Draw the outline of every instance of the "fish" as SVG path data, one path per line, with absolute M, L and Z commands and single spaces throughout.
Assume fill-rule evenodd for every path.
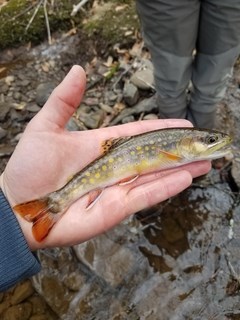
M 217 159 L 225 156 L 231 152 L 231 147 L 232 137 L 225 133 L 213 130 L 191 128 L 168 128 L 151 131 L 132 136 L 114 139 L 110 139 L 102 143 L 102 154 L 85 167 L 73 175 L 71 179 L 61 188 L 46 195 L 38 199 L 15 205 L 12 210 L 28 221 L 32 223 L 32 232 L 35 239 L 39 242 L 43 241 L 48 235 L 53 226 L 72 204 L 81 197 L 88 194 L 88 202 L 85 210 L 90 210 L 99 199 L 104 189 L 110 186 L 118 184 L 121 187 L 134 181 L 141 175 L 172 168 L 196 161 Z

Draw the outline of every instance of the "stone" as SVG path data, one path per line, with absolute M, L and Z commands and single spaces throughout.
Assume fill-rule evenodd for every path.
M 46 315 L 42 315 L 44 314 L 40 315 L 34 315 L 29 318 L 29 320 L 49 320 L 49 317 Z
M 135 119 L 133 115 L 129 115 L 131 116 L 128 116 L 122 119 L 122 124 L 129 123 L 135 121 Z
M 28 302 L 26 302 L 24 303 L 12 306 L 6 310 L 3 316 L 2 320 L 29 320 L 30 317 L 32 312 L 32 307 L 30 303 Z
M 7 102 L 0 102 L 0 123 L 2 120 L 2 122 L 4 121 L 12 106 L 12 104 Z
M 46 309 L 46 303 L 40 296 L 36 296 L 34 295 L 30 297 L 28 301 L 32 304 L 32 314 L 35 315 L 40 315 L 44 313 Z
M 9 87 L 12 83 L 13 81 L 14 83 L 15 77 L 13 75 L 10 75 L 5 78 L 5 82 Z
M 9 300 L 5 300 L 7 301 L 2 301 L 4 302 L 0 303 L 0 319 L 2 319 L 1 315 L 2 317 L 2 315 L 10 306 L 11 305 Z
M 143 117 L 143 120 L 153 120 L 158 119 L 158 116 L 156 114 L 150 113 L 151 114 L 147 114 L 147 115 Z
M 130 106 L 132 106 L 136 104 L 138 100 L 139 96 L 138 88 L 133 84 L 131 83 L 126 82 L 124 86 L 123 93 L 123 97 L 126 103 Z
M 78 119 L 83 122 L 86 127 L 90 129 L 95 129 L 99 127 L 103 121 L 105 113 L 102 109 L 97 109 L 96 111 L 88 110 L 85 107 L 84 109 L 81 107 L 78 112 Z
M 34 103 L 30 103 L 32 104 L 28 104 L 26 107 L 26 110 L 31 112 L 36 113 L 39 111 L 40 111 L 40 107 L 36 104 Z
M 7 134 L 7 130 L 6 130 L 1 127 L 0 128 L 0 140 L 4 138 L 4 136 L 5 138 Z
M 37 104 L 41 107 L 45 104 L 53 90 L 55 89 L 56 85 L 54 82 L 46 82 L 38 85 L 36 89 L 36 99 L 35 99 Z
M 16 287 L 13 294 L 11 298 L 11 303 L 14 305 L 18 304 L 22 302 L 29 297 L 34 293 L 34 290 L 30 281 L 31 280 L 28 280 L 21 284 Z
M 147 68 L 145 69 L 136 71 L 132 76 L 131 79 L 130 79 L 133 84 L 140 89 L 144 90 L 148 90 L 156 88 L 155 87 L 154 82 L 154 78 L 153 71 Z

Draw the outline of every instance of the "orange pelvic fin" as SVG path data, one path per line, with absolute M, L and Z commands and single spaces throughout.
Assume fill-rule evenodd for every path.
M 101 189 L 98 189 L 94 190 L 90 192 L 89 193 L 88 203 L 86 209 L 88 210 L 92 208 L 100 198 L 103 192 L 103 190 Z
M 51 208 L 48 203 L 48 198 L 42 198 L 42 199 L 30 201 L 25 203 L 19 204 L 13 207 L 13 210 L 19 214 L 22 217 L 29 222 L 33 222 L 32 232 L 33 232 L 34 237 L 38 242 L 43 241 L 55 223 L 57 219 L 56 219 L 58 215 L 51 212 Z
M 136 175 L 134 176 L 133 176 L 123 179 L 120 181 L 119 181 L 118 185 L 121 186 L 129 184 L 135 181 L 139 176 L 140 175 Z

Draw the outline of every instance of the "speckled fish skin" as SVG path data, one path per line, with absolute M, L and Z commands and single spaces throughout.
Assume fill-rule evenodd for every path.
M 91 163 L 81 171 L 74 176 L 63 188 L 51 194 L 50 198 L 56 203 L 62 207 L 59 211 L 63 211 L 66 201 L 71 203 L 83 195 L 94 189 L 102 189 L 106 187 L 117 183 L 125 178 L 174 167 L 187 163 L 207 159 L 213 159 L 217 157 L 225 155 L 226 152 L 223 146 L 228 146 L 232 139 L 227 135 L 221 132 L 200 130 L 189 128 L 177 128 L 173 129 L 169 128 L 145 133 L 118 141 L 106 154 Z M 210 143 L 213 138 L 215 143 Z
M 57 220 L 67 209 L 71 204 L 84 195 L 89 194 L 95 190 L 102 190 L 107 187 L 121 182 L 130 183 L 133 178 L 143 174 L 179 166 L 191 162 L 209 159 L 215 159 L 224 156 L 229 153 L 229 149 L 232 139 L 227 134 L 215 131 L 204 130 L 192 128 L 171 128 L 152 131 L 130 137 L 113 140 L 109 140 L 110 147 L 108 147 L 102 155 L 73 176 L 73 178 L 64 186 L 60 189 L 47 195 L 43 198 L 16 205 L 13 209 L 28 221 L 33 223 L 33 233 L 37 241 L 42 241 L 47 235 L 49 231 Z

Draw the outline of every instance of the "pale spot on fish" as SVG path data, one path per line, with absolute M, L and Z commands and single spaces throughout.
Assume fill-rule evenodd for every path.
M 131 155 L 135 155 L 135 151 L 131 151 L 130 153 Z
M 88 171 L 84 174 L 89 177 L 90 176 L 90 172 Z
M 95 178 L 97 178 L 97 179 L 101 177 L 99 176 L 101 176 L 99 172 L 95 174 Z
M 107 170 L 107 166 L 105 165 L 103 165 L 102 168 L 103 171 L 106 171 Z
M 111 163 L 115 162 L 114 161 L 114 158 L 109 158 L 108 162 Z
M 91 178 L 90 177 L 89 181 L 91 184 L 95 183 L 95 179 Z
M 141 146 L 137 146 L 136 149 L 137 150 L 141 150 L 143 148 Z
M 84 177 L 81 181 L 82 183 L 86 183 L 87 181 L 86 177 L 85 179 Z

